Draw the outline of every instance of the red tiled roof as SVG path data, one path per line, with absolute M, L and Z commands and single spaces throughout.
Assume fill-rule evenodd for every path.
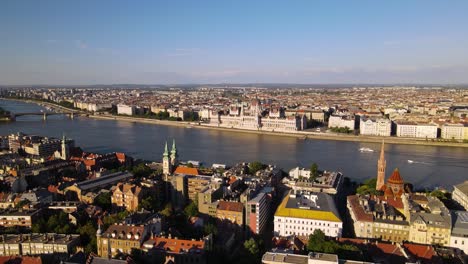
M 403 184 L 404 182 L 400 174 L 398 169 L 395 169 L 390 177 L 387 182 L 389 183 L 396 184 Z
M 42 264 L 42 261 L 40 257 L 22 256 L 0 256 L 0 264 Z
M 192 249 L 204 250 L 205 244 L 205 243 L 202 239 L 201 241 L 195 240 L 188 240 L 172 238 L 159 237 L 156 237 L 149 239 L 145 244 L 149 241 L 153 241 L 154 243 L 154 247 L 157 248 L 162 249 L 169 252 L 178 253 L 185 251 L 194 250 Z
M 403 247 L 407 250 L 413 255 L 420 259 L 429 260 L 431 260 L 436 254 L 432 246 L 428 245 L 423 245 L 407 243 L 403 243 Z
M 372 213 L 366 213 L 364 209 L 359 203 L 359 198 L 357 195 L 347 196 L 348 202 L 349 202 L 358 221 L 364 221 L 371 222 L 373 221 L 373 217 Z
M 221 201 L 219 201 L 218 206 L 218 210 L 231 211 L 242 212 L 243 210 L 243 204 L 239 202 Z
M 194 168 L 190 168 L 185 166 L 178 166 L 174 172 L 176 174 L 193 175 L 199 175 L 199 173 L 198 169 Z

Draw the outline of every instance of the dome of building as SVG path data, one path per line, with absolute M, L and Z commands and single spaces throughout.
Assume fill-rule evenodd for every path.
M 387 182 L 387 183 L 392 184 L 404 184 L 404 182 L 400 174 L 398 169 L 395 169 L 390 177 Z

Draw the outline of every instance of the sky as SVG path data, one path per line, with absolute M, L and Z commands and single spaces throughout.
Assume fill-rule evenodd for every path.
M 50 84 L 63 85 L 124 84 L 249 83 L 308 83 L 312 84 L 367 83 L 383 83 L 388 84 L 407 83 L 468 84 L 468 1 L 396 0 L 387 1 L 281 0 L 256 1 L 180 0 L 156 1 L 82 0 L 78 1 L 50 0 L 1 0 L 0 5 L 0 85 Z

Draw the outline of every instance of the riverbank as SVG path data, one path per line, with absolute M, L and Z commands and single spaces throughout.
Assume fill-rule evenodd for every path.
M 222 127 L 213 126 L 205 124 L 201 124 L 192 122 L 174 121 L 159 120 L 144 118 L 127 117 L 110 115 L 90 115 L 89 118 L 108 120 L 114 120 L 141 123 L 160 125 L 168 125 L 189 128 L 214 130 L 237 133 L 246 133 L 264 135 L 290 137 L 294 137 L 303 140 L 323 140 L 346 141 L 357 142 L 380 143 L 384 140 L 387 144 L 418 145 L 434 146 L 457 147 L 468 147 L 468 144 L 464 143 L 444 142 L 436 142 L 406 138 L 388 137 L 360 136 L 342 134 L 309 132 L 305 131 L 287 132 L 276 132 L 252 130 L 241 129 Z
M 373 143 L 381 143 L 383 139 L 388 144 L 413 145 L 435 146 L 468 148 L 468 143 L 444 142 L 440 142 L 421 139 L 392 137 L 380 137 L 374 136 L 352 135 L 333 133 L 303 131 L 287 132 L 274 131 L 276 132 L 241 129 L 214 126 L 206 124 L 201 124 L 197 122 L 171 121 L 145 118 L 110 115 L 95 115 L 89 114 L 89 118 L 105 120 L 114 120 L 138 123 L 152 124 L 157 125 L 176 126 L 180 127 L 200 129 L 206 129 L 229 132 L 236 133 L 244 133 L 264 135 L 274 136 L 291 137 L 297 138 L 303 140 L 324 140 Z M 26 99 L 20 99 L 0 98 L 6 100 L 18 101 L 43 105 L 69 111 L 78 112 L 82 112 L 77 110 L 46 102 Z

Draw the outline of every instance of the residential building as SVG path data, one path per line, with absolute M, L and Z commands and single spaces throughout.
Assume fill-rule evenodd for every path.
M 452 223 L 453 223 L 451 232 L 450 237 L 450 247 L 457 248 L 464 251 L 466 255 L 468 252 L 468 211 L 452 211 Z
M 251 199 L 247 201 L 246 206 L 246 215 L 245 219 L 249 232 L 256 234 L 262 234 L 267 224 L 267 222 L 270 217 L 270 202 L 268 196 L 265 192 L 260 192 Z
M 437 125 L 433 124 L 426 124 L 407 121 L 397 121 L 395 122 L 396 128 L 396 135 L 397 137 L 420 138 L 432 139 L 437 138 L 437 134 L 438 130 Z
M 118 105 L 117 106 L 117 114 L 122 115 L 127 115 L 131 116 L 135 115 L 136 110 L 135 106 L 120 104 Z
M 335 264 L 344 263 L 351 264 L 355 263 L 364 264 L 370 263 L 369 262 L 355 261 L 351 261 L 338 258 L 338 255 L 334 254 L 321 253 L 311 252 L 307 255 L 292 254 L 286 253 L 270 252 L 266 252 L 262 257 L 262 263 L 265 264 Z
M 144 194 L 141 187 L 134 184 L 126 183 L 118 183 L 112 194 L 111 199 L 112 204 L 118 207 L 124 208 L 129 211 L 134 211 L 138 210 L 139 203 L 141 200 Z
M 330 195 L 323 193 L 297 192 L 291 191 L 284 198 L 278 207 L 274 216 L 274 232 L 275 236 L 283 236 L 296 235 L 300 237 L 307 237 L 317 229 L 319 229 L 324 232 L 326 236 L 333 237 L 341 237 L 343 223 L 340 218 L 339 214 L 333 199 Z
M 0 211 L 0 226 L 5 227 L 26 227 L 31 228 L 33 223 L 39 218 L 41 213 L 41 209 L 31 209 L 27 210 L 19 209 L 4 209 Z
M 76 246 L 78 245 L 80 236 L 77 234 L 60 234 L 50 233 L 44 234 L 33 233 L 29 234 L 5 234 L 0 236 L 0 256 L 23 255 L 57 254 L 58 253 L 70 254 L 74 252 Z
M 151 254 L 161 254 L 165 256 L 166 260 L 173 261 L 165 263 L 179 263 L 184 264 L 199 263 L 201 264 L 206 263 L 206 252 L 212 249 L 212 236 L 210 235 L 199 240 L 191 239 L 181 239 L 176 237 L 172 237 L 169 235 L 168 237 L 160 236 L 153 236 L 144 242 L 142 246 L 144 251 L 146 251 Z
M 361 135 L 382 136 L 390 136 L 391 134 L 391 121 L 387 119 L 381 118 L 373 118 L 362 116 L 361 115 L 359 126 Z
M 214 217 L 216 217 L 216 212 L 218 204 L 217 202 L 222 196 L 223 192 L 222 187 L 215 189 L 208 187 L 206 187 L 198 193 L 198 209 L 200 213 L 208 215 Z
M 445 124 L 441 126 L 441 138 L 445 139 L 458 140 L 463 140 L 464 136 L 464 125 L 462 124 Z
M 293 179 L 291 180 L 284 178 L 283 183 L 295 191 L 321 192 L 333 195 L 337 194 L 341 189 L 343 184 L 344 178 L 343 174 L 339 172 L 335 172 L 325 171 L 320 175 L 312 180 L 309 179 L 310 175 L 310 170 L 299 170 L 297 168 L 290 171 L 290 175 L 293 174 Z M 299 177 L 295 177 L 299 175 Z
M 331 115 L 329 118 L 328 123 L 328 127 L 331 128 L 335 127 L 342 128 L 346 128 L 346 127 L 351 130 L 354 130 L 355 128 L 355 117 L 351 116 Z
M 216 217 L 219 222 L 221 227 L 229 229 L 237 230 L 244 228 L 244 205 L 239 202 L 223 201 L 219 201 L 217 206 Z
M 99 226 L 96 234 L 97 240 L 97 252 L 100 257 L 115 257 L 118 253 L 130 254 L 132 249 L 140 249 L 142 246 L 144 241 L 154 234 L 161 231 L 161 224 L 157 221 L 151 221 L 141 225 L 113 224 L 103 233 L 101 229 L 102 222 L 99 221 Z
M 454 186 L 454 190 L 452 193 L 452 199 L 461 205 L 466 210 L 468 210 L 468 180 L 464 181 L 464 182 Z

